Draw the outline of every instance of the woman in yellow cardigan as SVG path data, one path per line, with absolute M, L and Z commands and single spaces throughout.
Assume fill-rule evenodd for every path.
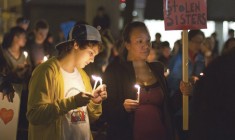
M 101 104 L 103 100 L 107 98 L 106 85 L 101 85 L 92 91 L 92 90 L 89 78 L 82 69 L 89 63 L 94 61 L 94 57 L 98 54 L 101 48 L 101 38 L 98 30 L 91 26 L 87 25 L 75 25 L 71 30 L 66 41 L 59 44 L 56 47 L 59 53 L 58 57 L 49 59 L 49 60 L 39 65 L 33 72 L 29 85 L 29 93 L 27 111 L 27 117 L 29 121 L 29 132 L 28 136 L 29 140 L 88 140 L 92 139 L 89 123 L 99 118 L 102 112 Z

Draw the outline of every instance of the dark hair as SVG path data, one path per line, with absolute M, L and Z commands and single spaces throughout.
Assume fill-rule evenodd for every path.
M 229 33 L 234 33 L 234 30 L 233 29 L 229 29 L 228 32 Z
M 155 36 L 156 37 L 157 36 L 161 37 L 161 34 L 160 33 L 156 33 Z
M 29 23 L 31 21 L 24 17 L 19 17 L 18 19 L 17 17 L 16 24 Z
M 125 60 L 127 56 L 127 49 L 126 49 L 125 45 L 126 41 L 128 43 L 130 43 L 130 37 L 133 30 L 137 28 L 143 28 L 148 32 L 149 32 L 147 26 L 146 27 L 145 23 L 137 21 L 133 21 L 135 22 L 128 23 L 125 27 L 122 33 L 122 45 L 120 49 L 120 53 Z
M 12 28 L 11 28 L 9 32 L 10 33 L 7 33 L 4 37 L 2 44 L 2 46 L 5 50 L 6 49 L 10 47 L 12 42 L 13 42 L 14 37 L 19 35 L 22 34 L 26 34 L 26 31 L 22 28 L 17 26 Z
M 130 38 L 132 31 L 136 28 L 142 28 L 146 29 L 147 32 L 148 30 L 146 26 L 143 22 L 135 21 L 133 22 L 132 22 L 126 25 L 123 31 L 122 36 L 123 42 L 130 42 Z
M 160 43 L 160 47 L 163 48 L 170 48 L 170 45 L 168 41 L 164 41 Z
M 105 8 L 103 6 L 99 6 L 97 9 L 97 11 L 105 11 Z
M 43 19 L 38 20 L 35 24 L 35 30 L 38 31 L 40 29 L 49 29 L 49 25 L 47 21 Z
M 66 43 L 65 44 L 58 47 L 57 46 L 58 54 L 60 57 L 64 57 L 66 55 L 73 49 L 74 43 L 75 41 L 70 41 Z M 102 51 L 103 47 L 101 42 L 95 41 L 76 41 L 77 45 L 78 44 L 80 49 L 82 49 L 82 50 L 87 48 L 88 47 L 94 47 L 94 46 L 98 45 L 99 52 Z
M 188 34 L 188 39 L 189 41 L 194 37 L 199 34 L 200 35 L 202 35 L 204 39 L 205 37 L 204 33 L 200 30 L 190 30 Z
M 235 46 L 232 46 L 232 47 L 228 45 L 232 42 L 235 42 L 235 38 L 231 37 L 233 38 L 230 38 L 224 43 L 221 54 L 223 55 L 229 52 L 231 49 L 232 48 L 235 48 Z M 230 48 L 229 48 L 229 47 L 230 47 Z

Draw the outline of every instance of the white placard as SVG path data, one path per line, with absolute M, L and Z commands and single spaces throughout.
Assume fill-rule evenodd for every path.
M 22 86 L 20 85 L 14 85 L 14 89 L 16 90 L 15 95 L 13 101 L 13 103 L 7 101 L 6 96 L 3 101 L 2 98 L 3 95 L 0 91 L 0 140 L 16 140 L 18 123 L 19 114 L 20 104 L 20 98 L 22 90 Z

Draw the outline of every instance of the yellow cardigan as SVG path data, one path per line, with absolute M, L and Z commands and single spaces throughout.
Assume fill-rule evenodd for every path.
M 29 91 L 27 111 L 27 118 L 29 121 L 29 129 L 28 136 L 29 140 L 62 140 L 62 116 L 72 109 L 76 109 L 77 107 L 74 97 L 64 98 L 64 90 L 63 77 L 60 71 L 60 66 L 59 68 L 58 62 L 56 58 L 52 58 L 44 63 L 39 65 L 34 71 L 30 80 L 29 85 Z M 96 104 L 91 101 L 87 106 L 89 117 L 90 123 L 98 119 L 102 112 L 101 104 Z M 78 69 L 84 82 L 85 88 L 87 92 L 91 92 L 92 90 L 89 78 L 83 69 Z M 92 140 L 92 134 L 91 137 Z

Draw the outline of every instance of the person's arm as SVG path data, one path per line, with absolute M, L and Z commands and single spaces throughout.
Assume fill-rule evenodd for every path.
M 104 84 L 105 82 L 107 86 L 108 98 L 103 103 L 103 114 L 109 123 L 114 123 L 118 124 L 120 121 L 121 125 L 123 123 L 122 120 L 127 121 L 126 119 L 127 117 L 127 113 L 123 105 L 124 101 L 124 91 L 122 86 L 123 82 L 122 83 L 123 77 L 123 75 L 120 75 L 119 68 L 115 66 L 113 66 L 117 63 L 110 65 L 109 65 L 106 70 L 104 74 Z
M 91 102 L 87 105 L 87 109 L 89 114 L 89 119 L 91 123 L 97 120 L 98 120 L 98 119 L 102 113 L 102 107 L 101 103 L 99 104 L 97 104 L 92 101 L 89 101 Z

